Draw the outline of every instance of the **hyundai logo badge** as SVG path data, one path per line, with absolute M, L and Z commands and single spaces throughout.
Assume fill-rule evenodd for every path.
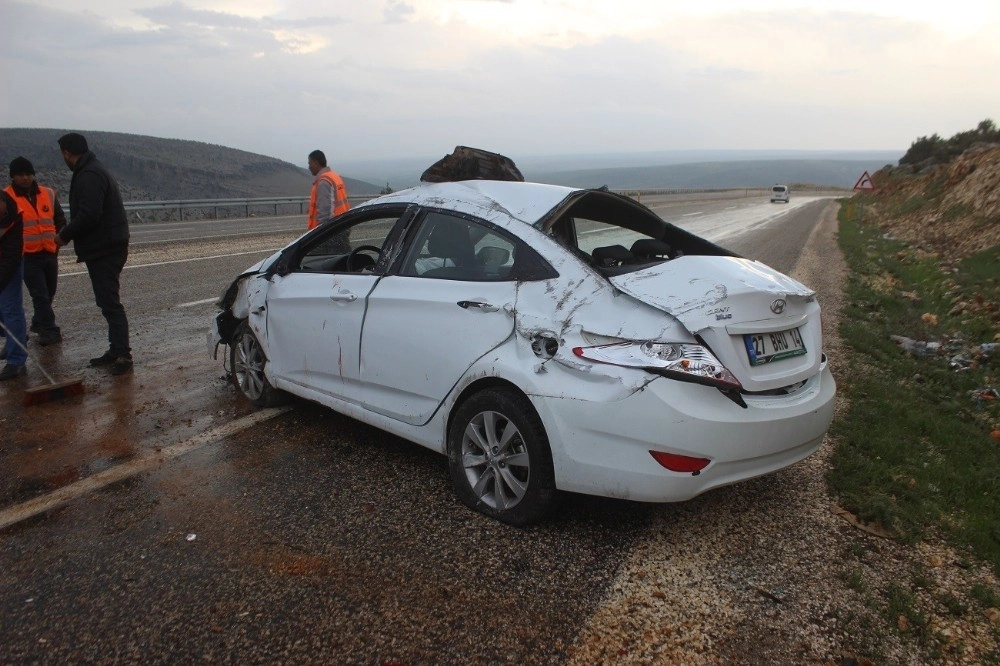
M 780 298 L 773 301 L 770 306 L 770 310 L 775 314 L 781 314 L 786 306 L 786 301 Z

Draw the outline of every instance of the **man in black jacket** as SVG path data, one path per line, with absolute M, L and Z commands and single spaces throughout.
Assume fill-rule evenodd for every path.
M 112 374 L 119 375 L 132 371 L 133 362 L 129 340 L 129 329 L 125 309 L 120 300 L 120 276 L 128 256 L 129 234 L 127 218 L 117 182 L 89 149 L 86 138 L 77 133 L 69 133 L 57 139 L 64 159 L 73 173 L 69 193 L 70 220 L 58 234 L 57 242 L 60 246 L 73 242 L 78 262 L 86 263 L 96 302 L 108 324 L 109 349 L 101 356 L 89 360 L 91 366 L 107 366 Z
M 3 357 L 8 361 L 0 373 L 0 382 L 26 375 L 25 365 L 27 357 L 24 347 L 27 343 L 27 332 L 22 297 L 22 287 L 23 265 L 22 260 L 23 234 L 21 217 L 16 204 L 6 192 L 0 192 L 0 319 L 8 336 L 4 339 Z

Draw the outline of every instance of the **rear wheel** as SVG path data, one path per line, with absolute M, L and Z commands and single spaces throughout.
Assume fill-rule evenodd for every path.
M 257 406 L 268 407 L 276 405 L 283 401 L 284 394 L 271 386 L 263 372 L 267 361 L 262 347 L 247 322 L 243 320 L 237 328 L 230 346 L 230 363 L 232 383 L 240 394 Z
M 448 444 L 449 466 L 456 493 L 467 506 L 508 524 L 522 526 L 538 522 L 550 511 L 556 497 L 551 450 L 541 422 L 528 400 L 516 392 L 504 389 L 487 389 L 472 396 L 461 405 L 456 412 L 449 431 Z

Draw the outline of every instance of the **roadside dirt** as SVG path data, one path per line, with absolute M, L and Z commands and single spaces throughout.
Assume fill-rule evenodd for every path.
M 971 610 L 959 619 L 940 611 L 935 599 L 944 592 L 963 599 L 969 609 L 977 607 L 965 597 L 976 582 L 1000 589 L 989 568 L 934 542 L 909 546 L 859 530 L 840 515 L 824 479 L 834 443 L 828 439 L 816 455 L 781 473 L 703 497 L 657 514 L 646 538 L 635 546 L 606 599 L 571 649 L 569 663 L 580 666 L 598 663 L 635 664 L 979 664 L 999 649 L 997 616 Z M 835 360 L 842 356 L 837 328 L 847 270 L 836 242 L 836 203 L 829 204 L 792 275 L 816 290 L 822 303 L 825 345 L 839 383 L 850 380 L 839 373 Z M 885 613 L 891 584 L 907 584 L 912 571 L 923 571 L 932 584 L 916 598 L 937 639 L 925 641 Z

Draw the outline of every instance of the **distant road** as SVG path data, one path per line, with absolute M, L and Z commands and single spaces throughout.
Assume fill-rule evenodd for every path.
M 153 246 L 168 243 L 187 243 L 203 240 L 232 239 L 254 236 L 265 236 L 273 234 L 296 236 L 306 231 L 306 222 L 304 214 L 272 217 L 232 218 L 215 220 L 133 223 L 131 229 L 133 247 Z M 744 211 L 748 207 L 764 203 L 770 205 L 766 194 L 762 195 L 760 190 L 737 189 L 723 192 L 697 192 L 640 196 L 633 197 L 669 221 L 684 227 L 686 217 L 715 215 L 726 211 Z M 812 197 L 815 193 L 793 194 L 792 204 L 801 203 L 803 197 Z M 692 229 L 696 233 L 703 233 L 697 229 Z M 783 204 L 773 204 L 777 208 Z

